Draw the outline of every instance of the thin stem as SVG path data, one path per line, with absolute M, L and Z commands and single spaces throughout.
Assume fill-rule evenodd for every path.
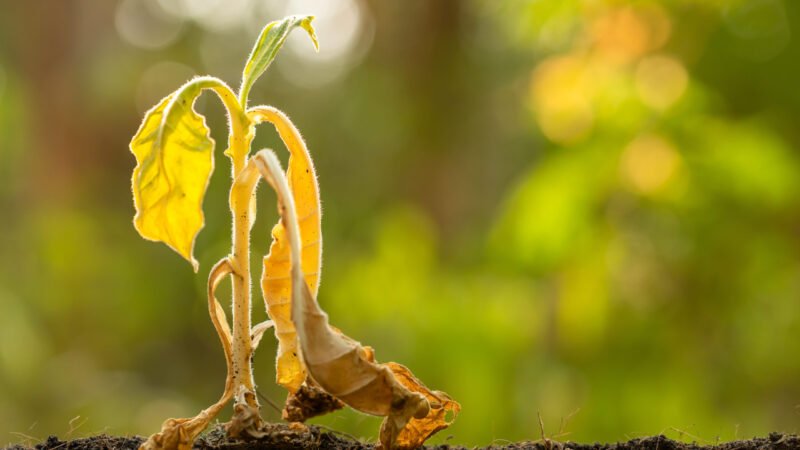
M 239 92 L 239 96 L 238 100 L 244 110 L 247 108 L 247 100 L 249 96 L 249 92 L 252 84 L 245 84 L 243 78 L 242 83 Z
M 218 95 L 228 110 L 230 121 L 229 148 L 225 153 L 232 159 L 232 177 L 234 181 L 231 190 L 229 202 L 233 220 L 232 241 L 233 252 L 228 259 L 232 272 L 233 311 L 232 350 L 233 386 L 242 386 L 254 395 L 245 397 L 253 399 L 248 403 L 256 409 L 258 405 L 254 392 L 254 384 L 251 361 L 252 351 L 251 326 L 251 310 L 249 236 L 252 219 L 251 203 L 252 191 L 247 192 L 237 187 L 236 180 L 244 169 L 247 162 L 247 157 L 254 134 L 254 124 L 247 116 L 241 103 L 229 87 L 220 80 L 210 77 L 200 77 L 194 81 L 204 88 L 211 88 Z
M 233 358 L 234 382 L 236 386 L 241 386 L 254 395 L 244 395 L 249 405 L 257 410 L 258 404 L 255 394 L 255 385 L 252 373 L 251 357 L 253 352 L 251 333 L 250 239 L 251 217 L 255 213 L 251 209 L 251 202 L 257 177 L 248 176 L 248 171 L 245 170 L 249 150 L 253 135 L 252 123 L 243 113 L 232 119 L 231 126 L 232 130 L 229 153 L 233 161 L 233 182 L 230 194 L 229 203 L 233 218 L 233 250 L 230 260 L 233 271 L 232 283 L 233 299 Z
M 277 191 L 278 195 L 279 208 L 287 211 L 281 211 L 281 219 L 288 232 L 291 251 L 291 265 L 293 275 L 301 269 L 300 262 L 297 257 L 300 253 L 300 233 L 294 203 L 291 192 L 276 155 L 270 150 L 261 150 L 249 160 L 245 167 L 236 179 L 232 191 L 232 198 L 243 199 L 249 199 L 253 194 L 261 176 Z

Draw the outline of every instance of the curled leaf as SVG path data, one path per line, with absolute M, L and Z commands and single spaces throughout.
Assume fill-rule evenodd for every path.
M 456 414 L 461 407 L 443 393 L 430 391 L 404 367 L 396 364 L 380 364 L 374 361 L 374 352 L 330 326 L 328 316 L 319 306 L 304 278 L 301 262 L 301 244 L 300 229 L 293 199 L 285 177 L 274 154 L 268 151 L 260 151 L 255 158 L 260 171 L 277 192 L 281 219 L 287 233 L 291 255 L 292 295 L 292 318 L 296 327 L 303 360 L 310 376 L 320 387 L 353 408 L 365 413 L 386 417 L 381 427 L 380 440 L 385 448 L 415 448 L 431 435 L 451 424 L 445 416 L 449 410 Z
M 295 15 L 271 22 L 263 29 L 251 52 L 244 69 L 240 94 L 240 101 L 245 104 L 251 88 L 255 81 L 265 72 L 276 56 L 291 31 L 298 26 L 304 29 L 309 35 L 317 51 L 319 46 L 315 31 L 311 23 L 315 16 L 299 16 Z
M 299 132 L 285 115 L 274 107 L 260 106 L 247 111 L 249 116 L 256 123 L 266 121 L 273 124 L 290 153 L 287 172 L 288 184 L 299 218 L 299 229 L 302 241 L 301 256 L 305 280 L 315 296 L 317 292 L 320 278 L 322 249 L 321 230 L 321 214 L 318 185 L 312 161 L 306 146 Z M 269 316 L 275 322 L 275 334 L 278 341 L 278 349 L 276 361 L 276 382 L 294 394 L 306 379 L 306 372 L 298 356 L 296 330 L 291 318 L 291 257 L 284 224 L 280 220 L 271 231 L 273 239 L 269 253 L 264 259 L 261 284 Z
M 193 104 L 203 89 L 212 88 L 228 103 L 232 95 L 227 87 L 218 79 L 204 77 L 191 80 L 175 92 L 166 97 L 146 114 L 142 124 L 129 146 L 137 161 L 132 178 L 132 187 L 136 212 L 133 224 L 143 238 L 155 241 L 162 241 L 190 262 L 196 272 L 199 266 L 193 255 L 194 241 L 204 223 L 202 204 L 213 167 L 213 154 L 214 142 L 203 117 L 194 111 Z
M 209 276 L 207 288 L 209 314 L 220 339 L 225 355 L 227 370 L 225 388 L 221 398 L 213 405 L 191 418 L 169 418 L 162 425 L 161 431 L 152 435 L 140 446 L 138 450 L 191 450 L 196 438 L 221 411 L 230 400 L 234 393 L 233 366 L 231 355 L 232 335 L 225 314 L 224 310 L 216 298 L 215 293 L 217 288 L 224 277 L 232 273 L 232 268 L 229 260 L 225 258 L 217 263 L 212 269 Z
M 207 290 L 209 314 L 220 339 L 225 356 L 228 372 L 228 382 L 232 383 L 231 375 L 233 366 L 232 359 L 232 333 L 224 309 L 216 298 L 215 295 L 216 290 L 224 277 L 230 275 L 233 270 L 229 260 L 226 258 L 219 261 L 210 271 Z
M 420 446 L 431 436 L 437 432 L 448 427 L 454 421 L 461 409 L 460 404 L 441 391 L 431 391 L 419 380 L 412 374 L 408 368 L 398 363 L 389 362 L 384 364 L 391 370 L 397 381 L 410 391 L 422 394 L 428 401 L 430 409 L 427 415 L 423 418 L 412 418 L 397 436 L 397 446 L 403 448 L 416 448 Z
M 270 328 L 274 326 L 274 322 L 271 320 L 267 320 L 256 325 L 252 327 L 251 332 L 251 339 L 253 350 L 254 351 L 256 350 L 262 338 L 265 331 Z

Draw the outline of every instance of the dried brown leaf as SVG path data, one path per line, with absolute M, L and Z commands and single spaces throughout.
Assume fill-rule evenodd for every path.
M 429 390 L 404 367 L 398 364 L 380 364 L 375 362 L 373 350 L 348 337 L 330 325 L 328 316 L 319 306 L 305 279 L 302 265 L 301 234 L 294 202 L 286 178 L 274 153 L 262 150 L 256 155 L 259 169 L 278 194 L 281 222 L 287 233 L 291 257 L 291 271 L 292 319 L 296 328 L 302 358 L 309 375 L 320 387 L 346 404 L 364 413 L 386 417 L 381 427 L 380 442 L 386 448 L 414 448 L 420 445 L 432 434 L 448 426 L 451 422 L 445 416 L 449 410 L 456 414 L 461 407 L 444 394 Z
M 422 394 L 429 401 L 430 409 L 425 417 L 420 419 L 412 418 L 400 432 L 397 438 L 397 446 L 404 448 L 415 448 L 420 446 L 431 436 L 437 432 L 448 427 L 454 421 L 461 409 L 460 404 L 441 391 L 431 391 L 404 366 L 393 362 L 384 363 L 391 370 L 398 382 L 410 391 Z

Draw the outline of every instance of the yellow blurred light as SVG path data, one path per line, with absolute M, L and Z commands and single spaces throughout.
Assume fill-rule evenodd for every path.
M 649 134 L 638 137 L 627 146 L 622 154 L 621 167 L 622 175 L 627 184 L 634 190 L 645 195 L 655 194 L 663 190 L 676 176 L 680 168 L 680 156 L 673 145 L 658 135 Z
M 539 124 L 544 135 L 549 139 L 557 143 L 566 145 L 570 144 L 574 144 L 582 140 L 590 132 L 594 119 L 594 114 L 588 103 L 575 103 L 575 104 L 551 110 L 539 118 Z
M 591 36 L 598 50 L 609 62 L 623 64 L 631 61 L 647 53 L 664 45 L 671 34 L 671 22 L 666 12 L 659 6 L 655 4 L 626 7 L 610 11 L 594 21 L 591 28 Z
M 688 85 L 688 74 L 682 63 L 676 59 L 668 56 L 652 56 L 644 59 L 639 63 L 635 75 L 635 84 L 636 90 L 643 103 L 654 109 L 665 110 L 675 104 L 685 92 Z
M 590 102 L 594 89 L 594 84 L 586 69 L 585 59 L 572 55 L 548 58 L 539 65 L 533 74 L 531 86 L 531 102 L 537 115 L 537 120 L 545 136 L 552 141 L 562 144 L 574 144 L 590 133 L 594 120 L 594 113 Z

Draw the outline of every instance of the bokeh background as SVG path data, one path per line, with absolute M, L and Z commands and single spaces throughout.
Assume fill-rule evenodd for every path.
M 207 223 L 197 242 L 200 275 L 166 246 L 141 240 L 133 229 L 130 175 L 135 162 L 127 147 L 145 110 L 195 74 L 213 74 L 238 87 L 242 65 L 262 25 L 291 13 L 314 13 L 322 51 L 314 53 L 305 34 L 296 32 L 251 95 L 251 104 L 269 103 L 285 111 L 302 131 L 316 160 L 324 209 L 325 262 L 320 301 L 338 327 L 377 350 L 378 359 L 403 362 L 431 387 L 444 390 L 462 403 L 464 413 L 434 441 L 479 445 L 540 437 L 539 413 L 547 436 L 582 441 L 611 441 L 664 432 L 674 438 L 712 442 L 777 431 L 798 432 L 800 421 L 800 4 L 790 0 L 542 0 L 332 1 L 192 0 L 28 1 L 0 3 L 0 444 L 93 433 L 150 434 L 168 417 L 192 415 L 217 399 L 223 387 L 224 360 L 206 311 L 204 292 L 207 269 L 229 251 L 228 160 L 221 155 L 227 134 L 224 111 L 212 94 L 202 96 L 196 108 L 207 116 L 217 142 L 217 167 L 205 203 Z M 376 437 L 379 420 L 344 410 L 315 421 L 370 440 Z M 255 358 L 260 392 L 279 404 L 285 395 L 273 382 L 274 339 L 266 339 Z M 265 253 L 275 218 L 272 194 L 263 189 L 253 240 L 253 259 Z M 261 126 L 255 145 L 285 151 L 270 126 Z M 266 317 L 256 284 L 255 321 Z M 264 417 L 277 421 L 279 415 L 265 403 Z

